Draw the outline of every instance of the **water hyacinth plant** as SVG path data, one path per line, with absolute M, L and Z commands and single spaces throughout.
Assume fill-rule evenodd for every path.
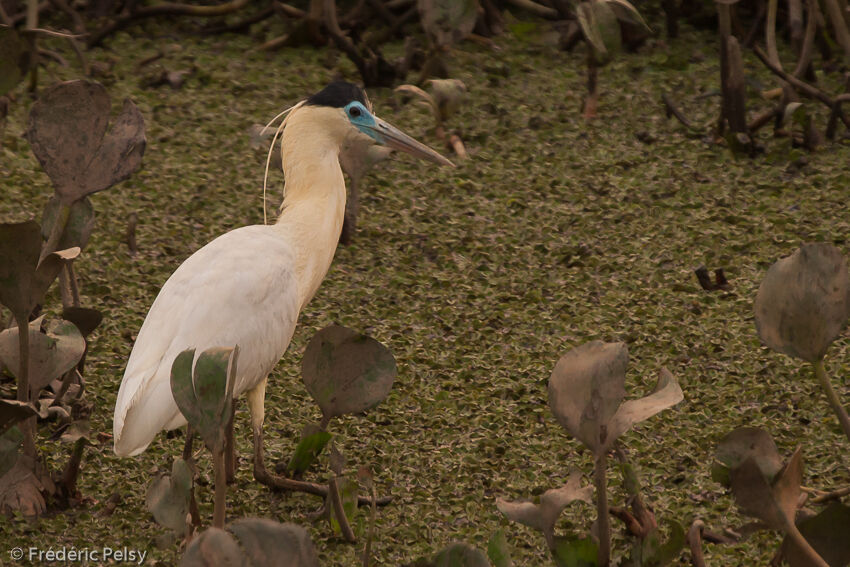
M 755 301 L 755 320 L 758 333 L 764 343 L 773 350 L 809 362 L 846 436 L 850 439 L 850 417 L 832 386 L 824 365 L 824 358 L 828 348 L 843 330 L 850 315 L 850 278 L 846 260 L 834 245 L 823 243 L 805 244 L 791 256 L 779 260 L 771 266 L 760 286 Z
M 731 432 L 719 442 L 712 471 L 712 477 L 730 490 L 741 512 L 759 521 L 749 526 L 750 530 L 764 529 L 775 530 L 786 535 L 780 554 L 793 566 L 805 566 L 826 567 L 830 565 L 846 565 L 846 561 L 827 562 L 822 554 L 830 553 L 833 558 L 843 556 L 850 560 L 850 542 L 844 537 L 833 537 L 833 534 L 850 533 L 850 517 L 844 512 L 850 510 L 840 504 L 826 509 L 821 514 L 807 513 L 801 516 L 798 511 L 802 491 L 801 487 L 803 472 L 802 447 L 798 447 L 787 461 L 783 461 L 771 436 L 761 428 L 743 427 Z M 831 518 L 833 522 L 824 522 L 824 517 Z M 806 532 L 805 537 L 801 530 L 804 525 Z
M 560 424 L 573 436 L 591 450 L 594 456 L 594 488 L 580 486 L 581 473 L 573 472 L 564 487 L 544 492 L 538 503 L 497 500 L 498 509 L 510 519 L 540 530 L 557 565 L 595 565 L 607 567 L 611 560 L 609 508 L 607 482 L 607 459 L 618 438 L 636 424 L 682 401 L 683 393 L 677 381 L 666 368 L 662 368 L 654 392 L 643 398 L 625 401 L 625 375 L 628 362 L 628 350 L 625 344 L 593 341 L 568 351 L 557 363 L 550 378 L 548 387 L 550 408 Z M 632 559 L 640 564 L 665 565 L 676 558 L 684 545 L 684 534 L 681 527 L 672 530 L 673 535 L 668 542 L 661 544 L 655 518 L 649 512 L 646 524 L 640 530 L 641 540 L 632 551 Z M 589 502 L 595 488 L 597 515 L 594 532 L 595 540 L 584 537 L 557 537 L 554 532 L 554 526 L 563 509 L 575 500 Z M 626 481 L 634 492 L 640 491 L 636 476 L 628 462 L 622 466 Z M 640 502 L 639 495 L 635 494 L 631 499 Z

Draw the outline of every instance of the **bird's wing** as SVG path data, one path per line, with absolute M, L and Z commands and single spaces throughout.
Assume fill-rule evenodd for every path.
M 198 356 L 205 348 L 240 346 L 234 396 L 252 388 L 265 378 L 286 350 L 295 328 L 299 306 L 294 268 L 295 256 L 291 248 L 272 227 L 250 226 L 232 231 L 212 241 L 187 259 L 165 283 L 149 312 L 140 331 L 127 365 L 117 398 L 113 423 L 115 451 L 121 456 L 142 452 L 160 430 L 179 426 L 185 422 L 175 404 L 170 387 L 170 371 L 174 358 L 185 349 L 194 348 Z

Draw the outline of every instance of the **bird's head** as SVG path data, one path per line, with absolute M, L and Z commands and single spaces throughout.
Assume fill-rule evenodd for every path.
M 348 82 L 338 81 L 331 83 L 322 90 L 304 101 L 302 108 L 320 111 L 325 115 L 324 121 L 331 130 L 338 130 L 343 140 L 352 135 L 368 136 L 374 142 L 441 165 L 454 165 L 450 161 L 429 147 L 417 141 L 397 128 L 374 115 L 369 101 L 364 89 Z

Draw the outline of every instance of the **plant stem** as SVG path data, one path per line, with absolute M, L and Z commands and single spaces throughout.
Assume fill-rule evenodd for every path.
M 86 441 L 83 437 L 75 442 L 71 455 L 63 473 L 62 482 L 66 495 L 70 499 L 75 495 L 79 470 L 84 452 Z
M 319 429 L 322 431 L 326 431 L 331 419 L 332 418 L 323 414 L 322 418 L 319 424 Z
M 693 567 L 705 567 L 706 565 L 701 543 L 702 537 L 702 531 L 704 527 L 704 523 L 700 520 L 695 520 L 692 524 L 687 534 L 687 542 L 691 551 L 692 563 Z
M 185 442 L 183 451 L 182 456 L 183 460 L 187 462 L 191 462 L 193 458 L 193 447 L 194 431 L 191 424 L 187 424 Z
M 224 459 L 224 447 L 213 452 L 213 459 L 215 479 L 214 514 L 212 526 L 223 529 L 225 524 L 226 496 L 226 473 Z
M 25 314 L 23 317 L 16 316 L 16 320 L 18 328 L 19 344 L 19 363 L 17 387 L 17 401 L 30 402 L 29 383 L 29 333 L 28 318 Z M 21 422 L 21 431 L 23 435 L 23 446 L 24 454 L 33 458 L 36 456 L 35 438 L 35 417 L 31 417 Z
M 594 481 L 596 494 L 597 516 L 597 536 L 599 540 L 599 546 L 597 564 L 601 567 L 608 567 L 610 562 L 610 524 L 608 512 L 607 483 L 607 452 L 604 451 L 596 457 L 594 471 Z
M 824 368 L 823 358 L 813 363 L 815 374 L 826 394 L 829 402 L 833 410 L 836 414 L 843 430 L 850 441 L 850 418 L 845 410 L 832 386 L 829 378 Z
M 50 254 L 56 251 L 58 244 L 67 224 L 71 212 L 71 208 L 69 204 L 60 203 L 60 205 L 57 217 L 52 227 L 46 243 L 43 247 L 39 259 L 39 263 Z
M 357 540 L 350 525 L 344 509 L 341 495 L 339 485 L 335 476 L 331 476 L 329 483 L 329 494 L 333 512 L 337 519 L 342 534 L 346 541 L 353 543 Z
M 71 294 L 72 306 L 75 307 L 80 307 L 81 303 L 80 296 L 79 287 L 74 268 L 74 260 L 67 261 L 63 267 L 68 277 L 69 286 Z
M 225 477 L 227 482 L 232 482 L 235 478 L 237 463 L 234 435 L 235 404 L 232 403 L 232 395 L 231 398 L 231 410 L 229 419 L 225 429 L 226 433 L 225 440 Z
M 809 559 L 810 563 L 813 567 L 830 567 L 828 563 L 820 556 L 802 535 L 794 524 L 790 523 L 787 529 L 787 534 L 801 552 Z
M 375 486 L 370 482 L 371 511 L 370 514 L 370 524 L 366 542 L 363 553 L 363 567 L 369 567 L 371 552 L 371 545 L 374 538 L 377 512 L 377 492 Z
M 29 89 L 31 93 L 35 93 L 37 89 L 38 65 L 39 65 L 38 52 L 35 33 L 30 33 L 27 37 L 30 56 L 30 82 Z M 32 30 L 38 28 L 39 4 L 38 0 L 27 0 L 25 29 Z
M 59 283 L 59 288 L 63 309 L 67 309 L 73 306 L 73 302 L 71 288 L 66 265 L 62 267 L 58 275 Z

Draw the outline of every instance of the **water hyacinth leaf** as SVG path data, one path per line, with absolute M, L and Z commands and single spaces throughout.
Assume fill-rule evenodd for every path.
M 215 347 L 202 352 L 194 363 L 195 349 L 188 349 L 180 353 L 172 364 L 171 379 L 171 386 L 176 405 L 192 427 L 197 431 L 210 451 L 215 452 L 222 447 L 225 440 L 225 429 L 232 411 L 232 392 L 239 348 Z
M 798 522 L 797 526 L 802 535 L 822 558 L 832 567 L 845 567 L 850 565 L 850 540 L 847 536 L 850 532 L 850 507 L 838 502 L 832 502 L 826 508 L 816 515 Z M 790 567 L 808 567 L 812 562 L 807 555 L 800 551 L 797 545 L 790 538 L 786 537 L 783 543 L 783 553 L 786 561 Z
M 773 350 L 811 362 L 822 359 L 828 347 L 842 331 L 850 314 L 850 286 L 846 261 L 837 248 L 824 242 L 804 245 L 790 256 L 779 260 L 771 266 L 760 286 L 755 302 L 755 317 L 757 330 L 763 342 Z
M 308 343 L 302 362 L 302 378 L 310 394 L 318 404 L 326 418 L 363 412 L 381 402 L 390 393 L 397 371 L 395 359 L 387 348 L 374 339 L 341 326 L 331 325 L 318 332 Z
M 65 262 L 74 258 L 79 254 L 80 249 L 75 247 L 50 254 L 39 264 L 42 242 L 40 226 L 32 220 L 19 223 L 0 223 L 0 302 L 8 308 L 18 320 L 27 318 L 35 306 L 42 301 L 47 290 L 56 278 Z
M 730 471 L 739 467 L 748 458 L 753 459 L 763 474 L 768 480 L 772 480 L 782 468 L 782 461 L 777 448 L 770 434 L 761 428 L 751 427 L 741 427 L 728 434 L 719 442 L 716 452 L 715 461 L 712 467 L 712 479 L 726 487 L 730 486 Z
M 71 204 L 68 218 L 65 227 L 57 245 L 57 249 L 63 249 L 74 247 L 84 248 L 88 242 L 94 227 L 95 217 L 94 208 L 89 198 L 85 197 Z M 61 204 L 59 199 L 54 194 L 48 202 L 43 212 L 41 229 L 43 239 L 47 240 L 58 217 Z
M 0 96 L 4 95 L 13 89 L 22 79 L 26 73 L 29 66 L 29 54 L 25 42 L 15 28 L 5 26 L 0 28 Z
M 195 365 L 194 376 L 195 393 L 197 398 L 202 419 L 198 429 L 207 446 L 211 451 L 224 444 L 225 428 L 230 418 L 232 409 L 232 391 L 236 368 L 238 349 L 222 348 L 214 348 L 204 351 L 198 358 Z
M 594 62 L 600 66 L 605 65 L 613 55 L 620 51 L 621 45 L 621 36 L 620 25 L 616 14 L 605 0 L 586 0 L 578 4 L 576 12 L 583 35 L 589 46 Z
M 581 487 L 581 472 L 573 472 L 564 486 L 560 488 L 547 490 L 540 498 L 539 504 L 528 502 L 510 502 L 497 497 L 496 504 L 498 509 L 509 519 L 541 531 L 547 538 L 553 535 L 555 525 L 564 508 L 574 501 L 578 500 L 590 503 L 593 490 L 592 486 Z
M 189 511 L 192 492 L 193 478 L 192 472 L 187 462 L 180 458 L 176 458 L 173 463 L 171 475 L 163 474 L 156 478 L 148 488 L 146 496 L 146 507 L 153 515 L 157 523 L 174 531 L 181 535 L 185 532 L 187 515 Z
M 31 457 L 21 454 L 10 470 L 0 478 L 0 514 L 9 514 L 20 513 L 29 518 L 40 516 L 47 510 L 45 495 L 51 495 L 55 490 L 55 486 L 49 476 L 45 471 L 40 461 L 35 460 Z
M 125 100 L 121 113 L 116 117 L 109 132 L 110 99 L 104 87 L 97 83 L 81 80 L 60 83 L 44 91 L 33 106 L 29 116 L 27 134 L 32 150 L 53 184 L 60 201 L 67 206 L 87 195 L 107 188 L 125 179 L 140 166 L 146 143 L 144 120 L 137 107 L 130 100 Z
M 85 340 L 74 324 L 66 321 L 53 322 L 45 333 L 40 332 L 43 316 L 29 323 L 29 389 L 34 398 L 39 391 L 77 365 L 85 350 Z M 0 332 L 0 359 L 14 375 L 18 376 L 20 370 L 19 331 L 17 326 Z
M 611 9 L 619 20 L 628 24 L 640 27 L 648 32 L 652 32 L 650 28 L 636 8 L 627 0 L 605 0 L 607 4 Z
M 634 564 L 644 567 L 664 567 L 672 563 L 681 554 L 686 542 L 686 535 L 683 527 L 677 521 L 669 521 L 670 535 L 666 541 L 662 542 L 662 535 L 659 529 L 655 528 L 642 539 L 635 542 L 632 558 Z
M 87 337 L 99 326 L 103 319 L 103 314 L 99 311 L 95 309 L 80 307 L 72 307 L 74 306 L 63 309 L 62 314 L 62 319 L 69 321 L 75 325 L 83 336 Z
M 37 414 L 36 408 L 30 403 L 14 400 L 0 400 L 0 435 L 5 433 L 8 429 L 13 427 L 17 423 Z
M 0 436 L 0 479 L 12 469 L 18 460 L 19 450 L 23 441 L 23 435 L 18 427 L 12 426 Z
M 573 539 L 565 537 L 556 537 L 554 547 L 551 551 L 557 567 L 597 567 L 598 545 L 589 537 Z
M 513 564 L 510 552 L 510 547 L 507 541 L 504 530 L 498 530 L 493 533 L 488 542 L 487 555 L 493 567 L 512 567 Z
M 308 424 L 302 433 L 301 438 L 287 466 L 287 470 L 297 477 L 307 471 L 311 465 L 322 452 L 332 437 L 330 433 L 322 430 L 314 424 Z
M 250 565 L 285 565 L 289 567 L 319 567 L 318 556 L 308 533 L 304 528 L 293 524 L 281 524 L 268 519 L 252 518 L 244 518 L 236 521 L 229 525 L 228 529 L 236 538 L 244 550 Z
M 346 461 L 345 456 L 337 448 L 335 444 L 331 444 L 329 452 L 329 464 L 330 468 L 337 476 L 341 476 L 345 467 Z
M 194 361 L 195 349 L 187 349 L 176 356 L 172 366 L 170 380 L 173 397 L 178 408 L 190 424 L 199 423 L 201 420 L 200 410 L 195 396 L 192 373 Z
M 595 25 L 592 9 L 590 2 L 580 2 L 576 9 L 577 18 L 584 38 L 597 57 L 601 56 L 607 52 L 605 45 L 598 30 Z
M 236 540 L 226 531 L 222 529 L 211 527 L 192 540 L 191 544 L 187 548 L 180 562 L 180 567 L 249 567 L 248 560 L 243 554 Z
M 33 302 L 31 289 L 33 285 L 42 243 L 39 226 L 33 221 L 27 221 L 20 223 L 8 223 L 0 224 L 0 301 L 18 317 L 23 312 L 23 317 L 27 317 L 35 304 L 40 298 Z M 46 286 L 41 294 L 46 291 Z
M 550 408 L 561 425 L 571 434 L 596 453 L 604 451 L 606 440 L 601 438 L 602 432 L 616 413 L 625 395 L 625 373 L 628 362 L 628 350 L 624 343 L 604 343 L 600 341 L 592 341 L 571 350 L 558 361 L 549 380 L 548 395 Z
M 89 420 L 77 420 L 69 424 L 64 430 L 59 438 L 59 441 L 70 444 L 75 443 L 80 439 L 84 439 L 90 442 L 91 429 Z
M 752 457 L 747 458 L 740 466 L 730 471 L 731 489 L 736 502 L 745 514 L 760 520 L 772 528 L 785 532 L 793 526 L 802 477 L 802 462 L 801 449 L 798 448 L 780 472 L 776 476 L 772 482 L 766 477 Z
M 626 401 L 621 405 L 607 426 L 607 436 L 603 448 L 610 448 L 613 442 L 621 435 L 627 431 L 634 425 L 682 401 L 683 393 L 676 379 L 667 369 L 662 367 L 660 371 L 658 381 L 654 391 L 651 395 L 635 400 Z
M 479 8 L 477 0 L 418 0 L 417 4 L 421 23 L 429 37 L 438 48 L 458 43 L 469 35 L 475 27 Z
M 478 549 L 465 543 L 456 542 L 450 544 L 435 555 L 433 562 L 434 567 L 490 567 L 490 564 L 485 554 Z

